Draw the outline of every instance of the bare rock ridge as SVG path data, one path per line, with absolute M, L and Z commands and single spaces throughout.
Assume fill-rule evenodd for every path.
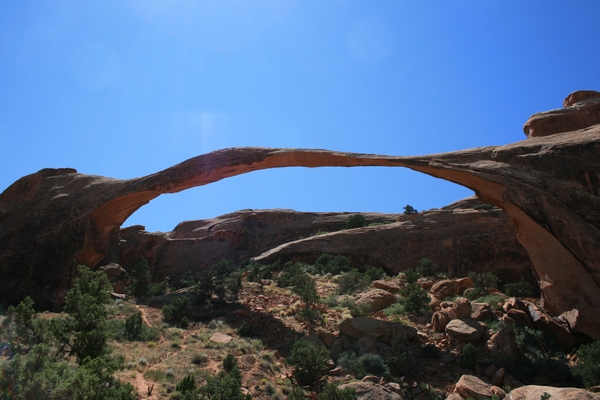
M 109 251 L 109 255 L 101 264 L 113 262 L 126 265 L 142 258 L 147 260 L 156 282 L 168 276 L 176 281 L 188 271 L 204 269 L 224 258 L 233 260 L 237 263 L 255 256 L 262 262 L 269 263 L 276 260 L 313 262 L 321 253 L 341 254 L 349 258 L 353 266 L 371 265 L 381 267 L 394 274 L 417 265 L 421 258 L 433 259 L 442 271 L 452 272 L 456 276 L 466 275 L 470 271 L 489 271 L 499 276 L 504 282 L 524 279 L 535 284 L 531 263 L 526 251 L 518 242 L 515 229 L 506 213 L 498 208 L 485 209 L 482 203 L 473 197 L 455 203 L 440 210 L 432 210 L 414 215 L 369 213 L 361 213 L 370 226 L 349 230 L 344 229 L 350 213 L 313 213 L 288 210 L 243 210 L 206 220 L 187 221 L 180 224 L 171 232 L 146 232 L 140 225 L 121 229 L 118 249 Z
M 291 166 L 317 167 L 322 166 L 376 166 L 405 167 L 468 187 L 484 202 L 496 205 L 506 211 L 515 226 L 519 240 L 528 251 L 541 288 L 544 307 L 555 315 L 562 315 L 573 330 L 600 340 L 600 156 L 600 124 L 567 133 L 536 137 L 504 146 L 490 146 L 454 152 L 414 157 L 388 156 L 301 149 L 232 148 L 205 154 L 151 175 L 129 180 L 120 180 L 81 174 L 71 169 L 47 169 L 20 179 L 0 194 L 0 266 L 3 275 L 0 284 L 1 301 L 15 303 L 30 293 L 43 308 L 57 304 L 68 289 L 77 263 L 95 266 L 105 257 L 111 242 L 118 238 L 118 228 L 133 212 L 157 196 L 211 183 L 232 176 L 261 169 Z

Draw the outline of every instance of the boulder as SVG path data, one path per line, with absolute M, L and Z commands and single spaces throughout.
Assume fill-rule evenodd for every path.
M 444 298 L 458 294 L 458 285 L 456 281 L 450 280 L 441 280 L 433 285 L 429 291 L 429 293 L 431 296 L 441 302 Z
M 381 289 L 389 292 L 390 293 L 394 294 L 400 291 L 402 289 L 401 288 L 396 282 L 392 281 L 378 280 L 376 280 L 372 282 L 372 287 L 379 289 Z
M 465 398 L 484 399 L 491 399 L 494 395 L 502 399 L 506 396 L 506 393 L 500 388 L 487 383 L 476 377 L 471 375 L 463 375 L 455 386 L 454 392 Z
M 448 315 L 450 320 L 459 319 L 465 319 L 471 317 L 472 309 L 471 303 L 467 299 L 463 297 L 459 297 L 454 301 L 452 306 L 450 310 L 448 310 Z
M 386 308 L 393 304 L 397 302 L 396 297 L 391 293 L 385 290 L 381 289 L 371 289 L 359 295 L 356 302 L 358 304 L 369 304 L 371 307 L 371 312 L 376 312 Z
M 523 326 L 526 326 L 532 329 L 534 328 L 530 315 L 526 312 L 519 309 L 513 308 L 508 311 L 506 315 L 516 323 Z
M 561 344 L 567 346 L 573 346 L 577 343 L 577 339 L 569 330 L 568 326 L 562 323 L 548 314 L 531 302 L 524 302 L 528 307 L 532 322 L 535 328 L 544 332 L 554 335 Z M 576 325 L 576 322 L 572 323 Z
M 518 349 L 514 329 L 510 326 L 506 326 L 496 333 L 487 341 L 485 349 L 487 354 L 494 360 L 500 360 L 503 365 L 511 366 L 515 366 L 518 358 Z
M 433 314 L 431 323 L 432 327 L 435 332 L 444 332 L 446 325 L 450 322 L 450 318 L 447 311 L 443 309 L 444 310 L 437 311 Z
M 503 382 L 505 372 L 505 368 L 501 368 L 494 372 L 490 378 L 492 385 L 497 386 L 501 386 Z
M 445 332 L 452 341 L 462 343 L 475 343 L 480 339 L 484 332 L 482 327 L 475 321 L 464 319 L 455 319 L 448 323 L 445 328 Z
M 546 393 L 551 396 L 550 399 L 571 400 L 600 400 L 600 394 L 590 392 L 583 389 L 573 388 L 562 388 L 546 386 L 528 385 L 513 390 L 509 393 L 507 399 L 510 400 L 521 400 L 540 399 Z
M 397 393 L 393 392 L 390 388 L 371 382 L 354 382 L 352 383 L 344 384 L 339 386 L 339 389 L 342 390 L 348 388 L 353 388 L 357 396 L 357 400 L 402 400 L 403 398 Z
M 340 323 L 339 328 L 340 332 L 350 337 L 359 339 L 366 335 L 374 337 L 381 342 L 389 345 L 392 341 L 397 340 L 405 341 L 414 339 L 417 335 L 417 330 L 412 327 L 404 325 L 400 323 L 385 321 L 362 317 L 346 319 Z
M 485 303 L 471 303 L 471 313 L 470 318 L 479 321 L 486 321 L 492 318 L 493 312 L 489 304 Z

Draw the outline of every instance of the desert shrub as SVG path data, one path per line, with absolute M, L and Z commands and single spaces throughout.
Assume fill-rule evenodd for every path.
M 150 272 L 147 261 L 144 259 L 140 259 L 133 268 L 131 274 L 132 279 L 132 283 L 129 287 L 130 292 L 139 299 L 147 295 L 149 285 L 150 277 Z
M 433 262 L 433 261 L 427 258 L 424 258 L 419 261 L 419 265 L 416 269 L 417 272 L 423 277 L 431 277 L 435 276 L 435 272 L 436 266 Z
M 475 346 L 471 343 L 467 343 L 463 348 L 460 354 L 459 359 L 459 363 L 462 368 L 474 368 L 476 364 L 477 360 L 477 350 Z
M 495 206 L 491 204 L 487 204 L 483 203 L 481 204 L 477 204 L 473 206 L 473 209 L 480 210 L 491 210 L 495 208 Z
M 168 280 L 163 280 L 162 282 L 156 283 L 151 283 L 148 285 L 147 296 L 150 297 L 160 296 L 166 294 L 169 290 L 169 284 Z
M 371 281 L 378 280 L 382 279 L 385 275 L 385 273 L 383 269 L 379 267 L 370 267 L 372 268 L 367 268 L 364 273 Z
M 324 387 L 322 391 L 318 396 L 318 400 L 356 400 L 357 396 L 355 390 L 352 388 L 347 388 L 340 390 L 335 383 L 329 383 Z
M 388 367 L 380 355 L 370 353 L 366 353 L 357 358 L 359 362 L 364 368 L 367 373 L 379 376 L 389 374 L 389 370 Z
M 525 281 L 510 283 L 504 285 L 504 291 L 507 296 L 512 297 L 525 297 L 533 295 L 534 288 L 530 283 Z
M 351 370 L 357 378 L 362 378 L 367 374 L 371 374 L 381 376 L 385 375 L 389 373 L 388 367 L 380 355 L 369 353 L 364 354 L 359 357 L 352 351 L 346 351 L 339 356 L 337 363 L 337 365 Z
M 126 319 L 125 324 L 125 336 L 130 340 L 135 340 L 139 338 L 142 332 L 143 325 L 142 321 L 141 312 L 137 312 L 132 315 Z
M 429 305 L 430 299 L 428 293 L 418 285 L 414 283 L 410 284 L 406 284 L 399 293 L 405 298 L 399 299 L 399 303 L 404 307 L 405 312 L 418 315 L 424 315 L 430 311 Z
M 340 304 L 341 308 L 342 307 L 348 308 L 353 318 L 367 316 L 371 311 L 371 305 L 366 303 L 357 304 L 353 299 L 349 298 L 345 298 Z
M 303 385 L 308 385 L 317 381 L 329 371 L 327 364 L 327 360 L 329 357 L 329 352 L 324 346 L 315 344 L 306 340 L 301 339 L 294 342 L 289 356 L 286 360 L 286 363 L 294 367 L 293 375 L 298 384 Z
M 329 307 L 337 307 L 339 303 L 337 295 L 330 295 L 330 296 L 324 299 L 323 298 L 319 301 L 322 303 L 328 306 Z
M 596 341 L 589 344 L 583 345 L 577 350 L 577 362 L 573 370 L 574 374 L 580 377 L 586 387 L 588 387 L 600 385 L 600 341 Z
M 421 355 L 423 358 L 434 359 L 438 359 L 442 356 L 440 349 L 433 344 L 429 343 L 421 347 Z
M 366 375 L 366 371 L 364 367 L 360 361 L 359 361 L 358 357 L 354 351 L 347 351 L 340 354 L 340 355 L 337 361 L 337 365 L 341 367 L 349 369 L 357 378 L 361 378 Z
M 414 362 L 414 358 L 410 355 L 407 347 L 402 340 L 393 340 L 391 344 L 391 348 L 390 356 L 386 360 L 390 373 L 394 376 L 401 377 L 408 374 L 413 370 L 415 366 Z
M 399 303 L 395 303 L 383 310 L 383 313 L 388 316 L 399 315 L 404 315 L 407 313 L 405 309 L 403 304 Z
M 369 287 L 371 281 L 369 277 L 361 273 L 358 270 L 354 269 L 339 277 L 337 281 L 338 286 L 337 290 L 338 294 L 352 294 L 358 291 L 363 290 Z
M 188 374 L 176 385 L 176 389 L 178 393 L 184 394 L 188 392 L 194 391 L 197 387 L 196 380 L 193 374 Z
M 237 361 L 233 354 L 229 353 L 223 360 L 223 368 L 226 372 L 230 373 L 233 369 L 233 368 L 237 366 Z
M 480 273 L 470 272 L 468 275 L 472 280 L 474 284 L 474 288 L 468 293 L 466 297 L 472 301 L 481 295 L 486 293 L 486 289 L 491 288 L 497 288 L 498 281 L 498 277 L 493 274 L 489 272 L 484 272 Z
M 312 309 L 310 306 L 306 305 L 307 306 L 303 307 L 298 315 L 300 319 L 304 320 L 314 325 L 315 323 L 321 319 L 321 313 L 316 309 Z
M 73 288 L 68 292 L 65 301 L 64 311 L 69 314 L 67 318 L 55 321 L 55 334 L 71 355 L 75 355 L 80 363 L 87 357 L 96 358 L 108 352 L 107 343 L 108 334 L 106 321 L 107 311 L 105 305 L 111 302 L 110 293 L 112 287 L 104 271 L 92 271 L 81 264 L 78 269 L 81 277 L 75 279 Z
M 294 263 L 288 262 L 282 267 L 282 270 L 276 279 L 277 283 L 280 287 L 287 287 L 292 285 L 292 281 L 295 276 L 299 274 L 304 272 L 305 268 L 305 265 L 299 262 Z
M 249 324 L 245 321 L 237 328 L 237 330 L 236 331 L 239 336 L 244 337 L 248 337 L 250 333 L 251 328 Z
M 418 280 L 420 276 L 418 272 L 417 272 L 411 268 L 408 269 L 403 272 L 407 283 L 411 284 L 414 283 Z
M 497 310 L 501 310 L 501 306 L 498 304 L 504 301 L 505 297 L 499 294 L 492 294 L 490 295 L 485 295 L 475 298 L 474 301 L 480 303 L 485 303 L 491 306 L 493 309 Z M 473 297 L 471 296 L 466 296 L 469 297 Z
M 302 300 L 307 304 L 312 304 L 318 302 L 319 298 L 317 291 L 316 282 L 314 278 L 307 274 L 302 272 L 297 274 L 293 277 L 291 281 L 292 285 L 292 290 L 301 297 Z
M 325 274 L 329 273 L 333 275 L 338 275 L 343 272 L 346 272 L 350 270 L 349 261 L 347 257 L 340 255 L 335 256 L 328 254 L 323 254 L 317 258 L 315 262 L 315 268 L 316 272 L 321 274 Z
M 182 322 L 185 317 L 186 321 L 187 319 L 186 315 L 190 304 L 190 299 L 188 295 L 174 298 L 170 304 L 163 306 L 162 310 L 163 316 L 166 321 L 175 322 Z
M 356 214 L 349 216 L 346 223 L 346 229 L 350 229 L 362 227 L 366 226 L 367 222 L 365 217 L 361 214 Z
M 403 207 L 405 216 L 406 215 L 417 214 L 418 212 L 418 210 L 417 210 L 410 205 L 407 204 L 407 205 Z
M 244 396 L 241 392 L 242 377 L 237 366 L 235 366 L 230 373 L 223 371 L 216 375 L 211 376 L 206 379 L 206 384 L 195 390 L 189 391 L 185 394 L 184 400 L 199 400 L 203 399 L 220 400 L 247 400 L 251 398 L 250 395 Z
M 193 275 L 188 275 L 181 281 L 188 285 L 192 285 L 191 290 L 196 304 L 205 304 L 207 300 L 211 299 L 213 295 L 222 300 L 227 293 L 236 294 L 241 286 L 242 275 L 242 271 L 236 268 L 232 260 L 223 259 L 210 267 Z

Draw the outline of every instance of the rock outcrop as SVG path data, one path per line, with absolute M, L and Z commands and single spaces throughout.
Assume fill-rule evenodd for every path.
M 594 91 L 577 91 L 570 94 L 563 102 L 564 109 L 558 109 L 535 114 L 528 119 L 523 128 L 525 134 L 529 137 L 539 137 L 551 135 L 564 132 L 570 132 L 586 128 L 600 123 L 600 92 Z
M 2 277 L 0 284 L 1 301 L 14 303 L 31 294 L 41 307 L 51 307 L 59 303 L 70 286 L 79 262 L 95 267 L 105 258 L 111 243 L 118 241 L 118 228 L 133 212 L 160 194 L 176 192 L 256 170 L 289 166 L 373 166 L 406 167 L 471 188 L 482 201 L 498 206 L 508 213 L 515 226 L 519 240 L 528 251 L 542 291 L 543 306 L 554 315 L 562 314 L 573 332 L 583 333 L 600 340 L 600 191 L 600 124 L 576 131 L 541 137 L 531 137 L 524 141 L 503 146 L 490 146 L 449 153 L 410 157 L 355 154 L 321 150 L 238 148 L 222 150 L 196 157 L 157 173 L 136 179 L 122 180 L 79 174 L 74 169 L 47 169 L 20 179 L 0 194 L 0 262 Z
M 525 251 L 516 241 L 516 231 L 506 214 L 498 208 L 485 210 L 474 209 L 472 205 L 465 202 L 447 210 L 429 210 L 394 223 L 339 231 L 284 243 L 253 258 L 263 263 L 270 263 L 276 260 L 289 261 L 311 261 L 322 253 L 342 254 L 361 264 L 368 264 L 385 268 L 392 275 L 410 268 L 416 268 L 422 258 L 428 258 L 435 262 L 441 271 L 449 272 L 456 276 L 465 276 L 471 271 L 487 271 L 498 275 L 501 280 L 508 281 L 523 279 L 530 281 L 535 278 L 529 276 L 531 262 Z

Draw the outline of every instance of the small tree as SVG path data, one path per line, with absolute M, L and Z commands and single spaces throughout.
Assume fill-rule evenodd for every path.
M 419 261 L 419 265 L 416 270 L 422 277 L 430 277 L 434 276 L 434 274 L 436 267 L 432 260 L 431 260 L 427 258 L 423 258 Z
M 150 272 L 147 261 L 144 259 L 140 259 L 132 270 L 132 283 L 130 289 L 132 294 L 139 299 L 145 296 L 148 292 L 150 277 Z
M 143 326 L 142 317 L 140 312 L 136 312 L 126 319 L 125 324 L 125 335 L 128 340 L 135 340 L 139 338 L 143 330 Z
M 346 224 L 346 229 L 350 229 L 362 227 L 366 226 L 367 224 L 366 218 L 361 214 L 355 214 L 348 217 Z
M 412 206 L 407 204 L 407 205 L 403 207 L 405 216 L 406 215 L 417 214 L 418 212 L 418 210 L 414 209 Z
M 290 355 L 286 360 L 286 363 L 294 367 L 293 375 L 299 385 L 308 385 L 317 381 L 329 371 L 327 364 L 327 360 L 329 357 L 329 352 L 324 346 L 320 346 L 306 340 L 302 339 L 294 342 Z
M 357 400 L 357 395 L 354 388 L 347 388 L 340 390 L 335 383 L 328 383 L 324 388 L 322 392 L 318 396 L 318 400 Z

